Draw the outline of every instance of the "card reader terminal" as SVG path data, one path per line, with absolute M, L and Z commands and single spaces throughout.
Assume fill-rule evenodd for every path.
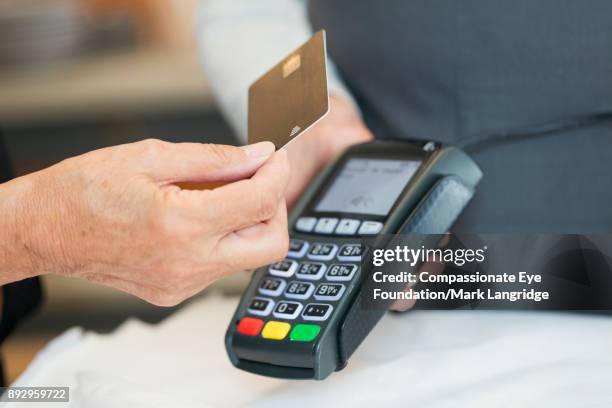
M 362 248 L 360 238 L 384 234 L 421 233 L 443 233 L 448 231 L 473 194 L 482 174 L 476 164 L 460 149 L 447 146 L 381 142 L 375 142 L 352 147 L 320 174 L 298 202 L 289 217 L 290 247 L 286 259 L 255 271 L 251 281 L 242 297 L 226 333 L 226 349 L 233 364 L 243 370 L 273 377 L 298 379 L 322 379 L 345 366 L 350 356 L 380 319 L 384 312 L 362 311 L 359 304 Z

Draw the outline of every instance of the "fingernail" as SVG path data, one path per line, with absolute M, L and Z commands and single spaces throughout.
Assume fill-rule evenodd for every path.
M 275 147 L 273 143 L 267 141 L 261 142 L 250 145 L 242 146 L 241 149 L 246 153 L 248 157 L 253 158 L 259 158 L 268 157 L 272 155 L 275 151 Z

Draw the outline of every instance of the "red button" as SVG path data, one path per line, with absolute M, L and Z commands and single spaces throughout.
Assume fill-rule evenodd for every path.
M 252 318 L 246 317 L 241 319 L 237 327 L 238 333 L 248 336 L 257 336 L 260 332 L 264 324 L 263 320 Z

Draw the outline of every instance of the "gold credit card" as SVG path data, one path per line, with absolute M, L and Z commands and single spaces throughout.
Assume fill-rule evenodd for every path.
M 325 31 L 321 30 L 313 35 L 309 40 L 268 71 L 250 86 L 248 102 L 248 140 L 249 144 L 265 141 L 272 141 L 278 150 L 304 132 L 329 111 L 329 100 L 326 67 L 326 50 Z

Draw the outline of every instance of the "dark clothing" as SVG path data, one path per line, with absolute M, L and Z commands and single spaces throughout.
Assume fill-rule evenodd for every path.
M 12 172 L 11 163 L 9 159 L 8 153 L 5 147 L 1 129 L 0 130 L 0 183 L 6 182 L 12 178 Z
M 609 171 L 612 158 L 612 57 L 612 3 L 608 0 L 591 0 L 579 3 L 571 0 L 488 0 L 384 0 L 309 0 L 309 14 L 315 29 L 324 28 L 328 31 L 328 50 L 361 106 L 368 126 L 381 138 L 437 140 L 466 148 L 483 169 L 484 177 L 475 198 L 456 225 L 456 230 L 464 232 L 608 232 L 612 231 L 612 178 Z
M 0 287 L 2 291 L 2 303 L 0 319 L 0 345 L 19 322 L 21 320 L 30 313 L 40 304 L 42 293 L 40 283 L 38 278 L 33 278 L 20 281 Z M 11 179 L 12 173 L 9 159 L 0 131 L 0 184 Z M 5 384 L 1 361 L 0 362 L 0 385 Z

